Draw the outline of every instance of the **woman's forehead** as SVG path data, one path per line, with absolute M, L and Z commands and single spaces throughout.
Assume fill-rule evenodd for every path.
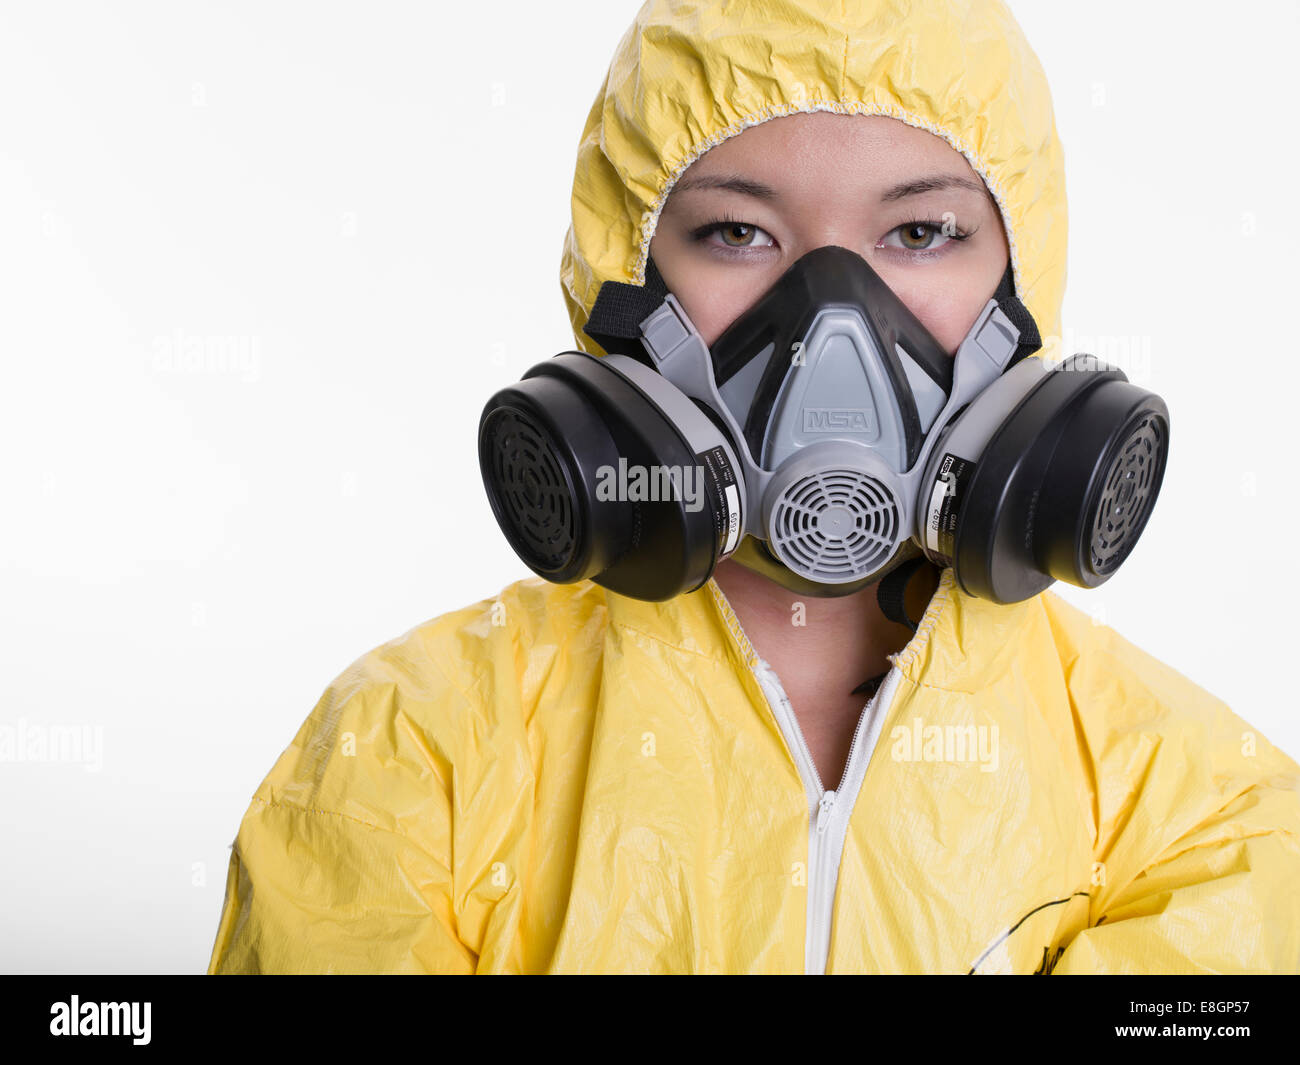
M 727 188 L 755 193 L 761 198 L 831 186 L 862 191 L 874 188 L 883 198 L 920 178 L 940 179 L 935 186 L 959 194 L 988 194 L 984 184 L 965 157 L 939 136 L 889 116 L 814 112 L 779 116 L 746 129 L 710 149 L 685 170 L 674 186 L 670 198 L 704 189 Z

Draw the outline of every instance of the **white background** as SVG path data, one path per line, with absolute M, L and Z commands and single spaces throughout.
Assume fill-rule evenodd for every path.
M 253 791 L 334 676 L 369 648 L 527 574 L 495 528 L 476 469 L 475 428 L 483 401 L 534 363 L 573 346 L 557 276 L 578 136 L 615 46 L 639 5 L 631 0 L 485 3 L 5 3 L 0 13 L 0 453 L 4 466 L 0 562 L 0 725 L 102 727 L 102 769 L 60 762 L 0 764 L 0 970 L 42 972 L 202 972 L 215 936 L 231 842 Z M 1294 756 L 1300 753 L 1294 611 L 1297 227 L 1294 87 L 1297 5 L 1244 0 L 1227 8 L 1096 0 L 1080 12 L 1052 0 L 1011 2 L 1049 76 L 1066 156 L 1071 225 L 1066 337 L 1131 338 L 1130 374 L 1169 402 L 1173 450 L 1160 503 L 1133 557 L 1103 589 L 1055 589 L 1217 696 Z M 213 356 L 188 364 L 194 343 Z

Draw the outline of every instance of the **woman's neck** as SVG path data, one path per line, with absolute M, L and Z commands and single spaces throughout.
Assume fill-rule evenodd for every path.
M 794 710 L 826 788 L 836 786 L 866 697 L 852 694 L 863 682 L 889 670 L 888 656 L 902 650 L 913 636 L 911 628 L 888 619 L 879 608 L 876 584 L 839 598 L 821 598 L 794 593 L 730 559 L 717 567 L 714 576 L 756 652 L 775 670 Z M 910 578 L 905 599 L 908 617 L 919 621 L 937 587 L 940 569 L 927 562 Z
M 833 598 L 801 595 L 730 559 L 717 566 L 714 577 L 758 653 L 770 662 L 785 649 L 785 657 L 808 661 L 820 667 L 818 673 L 832 672 L 848 678 L 863 673 L 844 690 L 850 691 L 868 677 L 888 669 L 886 656 L 902 649 L 913 636 L 911 628 L 886 618 L 877 601 L 877 582 L 847 596 Z M 940 570 L 927 562 L 911 577 L 906 592 L 907 615 L 919 621 L 938 585 Z M 797 647 L 798 656 L 787 653 Z

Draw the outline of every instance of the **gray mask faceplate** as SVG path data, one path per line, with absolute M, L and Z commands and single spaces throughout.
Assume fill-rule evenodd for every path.
M 951 419 L 1000 377 L 1016 350 L 1019 332 L 993 298 L 985 305 L 954 357 L 952 393 L 947 396 L 900 348 L 896 351 L 908 375 L 926 435 L 918 459 L 906 469 L 900 404 L 860 314 L 850 309 L 830 306 L 817 315 L 799 352 L 784 356 L 793 360 L 770 416 L 762 455 L 756 459 L 743 444 L 736 451 L 745 486 L 744 534 L 765 540 L 781 562 L 802 579 L 829 586 L 859 582 L 886 567 L 909 537 L 920 545 L 923 480 L 934 445 Z M 743 424 L 759 376 L 775 353 L 753 360 L 752 367 L 732 378 L 721 392 L 715 382 L 708 348 L 672 294 L 641 325 L 645 344 L 660 374 L 686 395 L 708 406 L 724 421 L 734 441 L 744 441 Z M 1025 378 L 1024 388 L 1042 372 L 1040 359 L 1025 359 L 1006 375 Z

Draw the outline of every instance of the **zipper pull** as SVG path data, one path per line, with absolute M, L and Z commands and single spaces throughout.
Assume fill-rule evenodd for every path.
M 816 831 L 819 835 L 824 831 L 829 820 L 829 816 L 835 802 L 836 793 L 833 789 L 825 792 L 819 802 L 816 826 Z

